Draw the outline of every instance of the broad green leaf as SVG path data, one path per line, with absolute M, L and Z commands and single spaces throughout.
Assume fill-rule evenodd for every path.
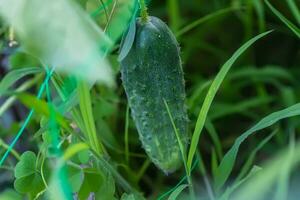
M 105 173 L 104 176 L 105 177 L 103 181 L 103 183 L 100 189 L 96 194 L 96 197 L 100 198 L 102 200 L 112 200 L 117 199 L 114 197 L 115 191 L 115 183 L 114 179 L 110 173 Z
M 124 193 L 121 197 L 121 199 L 119 200 L 145 200 L 145 198 L 143 196 L 134 194 L 130 194 Z
M 168 200 L 176 200 L 177 198 L 184 189 L 188 187 L 188 185 L 186 184 L 182 184 L 184 185 L 181 185 L 174 190 L 169 197 Z
M 105 177 L 95 169 L 84 169 L 84 179 L 82 185 L 78 194 L 80 200 L 84 200 L 87 199 L 91 192 L 98 192 L 102 186 L 103 186 Z
M 82 169 L 76 168 L 72 166 L 69 165 L 67 168 L 68 180 L 69 181 L 72 192 L 78 192 L 83 182 L 82 179 L 83 181 L 84 174 Z
M 0 200 L 22 200 L 22 196 L 13 190 L 11 189 L 7 189 L 3 191 L 0 194 Z
M 33 197 L 43 190 L 44 186 L 42 179 L 36 168 L 36 155 L 32 152 L 28 151 L 24 153 L 23 153 L 20 159 L 15 168 L 15 175 L 16 179 L 14 183 L 14 188 L 15 186 L 16 191 L 23 194 L 28 193 Z
M 78 153 L 78 157 L 79 161 L 83 164 L 87 164 L 90 158 L 90 154 L 91 154 L 89 150 L 84 150 Z
M 15 177 L 17 178 L 21 178 L 27 176 L 28 176 L 35 173 L 36 159 L 36 154 L 30 151 L 26 151 L 28 152 L 25 152 L 21 155 L 20 160 L 17 164 L 15 168 Z
M 80 7 L 76 2 L 68 0 L 53 0 L 45 2 L 38 0 L 31 0 L 23 3 L 18 0 L 0 0 L 0 14 L 4 19 L 9 24 L 13 27 L 21 43 L 30 54 L 41 59 L 44 64 L 57 68 L 57 70 L 81 77 L 91 81 L 99 81 L 111 85 L 113 84 L 112 72 L 108 64 L 104 59 L 104 55 L 111 49 L 113 43 Z
M 299 27 L 298 27 L 291 22 L 285 17 L 276 9 L 266 0 L 265 1 L 265 2 L 271 10 L 285 25 L 292 31 L 300 38 L 300 31 Z
M 30 108 L 34 109 L 36 112 L 41 114 L 49 118 L 52 111 L 53 113 L 52 109 L 50 113 L 50 110 L 48 104 L 44 101 L 37 98 L 36 97 L 29 94 L 23 93 L 17 95 L 18 99 L 25 105 Z M 70 130 L 68 123 L 60 113 L 56 112 L 54 113 L 57 121 L 62 127 L 68 130 Z
M 200 137 L 207 115 L 213 100 L 218 90 L 226 75 L 232 66 L 235 62 L 245 50 L 246 50 L 254 43 L 259 39 L 265 36 L 271 32 L 272 31 L 268 31 L 261 34 L 251 39 L 247 42 L 235 52 L 231 58 L 222 66 L 220 71 L 212 83 L 206 96 L 203 104 L 197 119 L 196 126 L 194 130 L 188 155 L 188 159 L 187 164 L 189 171 L 189 176 L 190 174 L 191 168 L 193 160 Z
M 216 172 L 215 181 L 215 185 L 217 189 L 220 189 L 228 178 L 233 168 L 237 155 L 240 145 L 251 135 L 262 129 L 266 128 L 281 120 L 286 118 L 295 116 L 300 115 L 300 103 L 287 108 L 273 113 L 267 116 L 261 120 L 255 125 L 236 139 L 233 145 L 223 158 Z
M 36 196 L 39 192 L 43 190 L 44 187 L 41 176 L 38 174 L 34 173 L 34 174 L 16 179 L 14 183 L 14 186 L 17 192 L 25 194 L 25 193 L 29 193 L 33 196 Z

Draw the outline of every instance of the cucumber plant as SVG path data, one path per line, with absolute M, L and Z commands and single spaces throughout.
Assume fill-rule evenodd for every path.
M 137 18 L 130 26 L 127 36 L 124 41 L 120 56 L 121 70 L 123 85 L 128 98 L 129 105 L 131 109 L 131 113 L 136 125 L 139 135 L 139 137 L 146 152 L 155 165 L 167 173 L 172 172 L 179 168 L 182 162 L 182 154 L 179 143 L 166 108 L 165 101 L 170 109 L 171 114 L 179 133 L 179 137 L 185 149 L 188 142 L 187 130 L 188 120 L 185 104 L 185 87 L 179 46 L 174 35 L 165 23 L 156 17 L 148 16 L 146 9 L 142 9 L 141 13 L 141 17 Z

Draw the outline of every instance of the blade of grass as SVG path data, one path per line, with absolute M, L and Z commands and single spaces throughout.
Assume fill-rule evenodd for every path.
M 175 34 L 176 37 L 179 37 L 193 29 L 205 22 L 218 17 L 231 12 L 235 10 L 241 9 L 238 7 L 230 7 L 228 8 L 222 9 L 213 13 L 211 13 L 189 24 L 184 27 L 176 33 Z
M 31 67 L 29 68 L 24 68 L 18 69 L 11 71 L 1 80 L 0 85 L 0 95 L 1 97 L 2 93 L 6 91 L 10 87 L 17 81 L 25 76 L 32 74 L 34 74 L 42 72 L 44 70 L 41 68 L 35 67 Z
M 79 81 L 78 85 L 79 101 L 80 110 L 82 115 L 82 118 L 84 123 L 85 131 L 85 135 L 92 149 L 99 155 L 106 154 L 106 152 L 103 145 L 97 136 L 94 117 L 93 116 L 91 98 L 88 84 L 87 83 L 83 81 Z
M 268 194 L 268 199 L 274 199 L 270 194 L 270 189 L 278 179 L 281 174 L 286 172 L 282 170 L 282 164 L 284 163 L 285 166 L 289 166 L 288 172 L 290 173 L 300 162 L 300 143 L 298 142 L 293 149 L 292 155 L 290 152 L 290 147 L 288 147 L 276 155 L 274 158 L 263 165 L 262 170 L 258 173 L 250 180 L 241 187 L 234 196 L 231 200 L 239 200 L 244 199 L 242 200 L 264 199 L 265 195 Z
M 298 25 L 300 25 L 300 11 L 298 7 L 297 6 L 297 5 L 294 0 L 286 0 L 288 4 L 288 6 L 289 6 L 292 13 L 297 21 Z
M 18 94 L 18 92 L 23 92 L 28 89 L 32 87 L 41 77 L 41 75 L 40 74 L 35 77 L 25 82 L 21 85 L 15 90 Z M 11 105 L 15 102 L 16 98 L 15 96 L 11 96 L 1 105 L 0 110 L 0 116 L 2 116 L 8 108 L 10 108 Z
M 215 181 L 215 188 L 218 190 L 222 187 L 228 178 L 233 168 L 239 149 L 240 145 L 251 135 L 257 132 L 258 131 L 268 127 L 283 119 L 295 116 L 300 115 L 300 103 L 287 108 L 273 113 L 267 116 L 261 120 L 255 125 L 245 132 L 235 140 L 234 144 L 226 154 L 222 160 L 216 172 Z
M 125 158 L 128 166 L 129 162 L 129 139 L 128 141 L 129 137 L 128 135 L 129 123 L 129 105 L 127 105 L 126 110 L 125 126 L 125 133 L 124 137 L 125 149 Z
M 300 38 L 300 29 L 286 18 L 276 9 L 268 2 L 270 1 L 265 0 L 265 2 L 270 9 L 284 24 L 292 31 Z
M 230 200 L 230 195 L 244 183 L 248 180 L 253 177 L 261 170 L 263 169 L 257 166 L 254 166 L 247 175 L 246 177 L 240 180 L 236 183 L 234 184 L 230 187 L 226 189 L 226 190 L 218 200 Z
M 260 32 L 266 31 L 265 30 L 265 26 L 266 28 L 265 21 L 265 15 L 263 3 L 261 0 L 253 0 L 253 5 L 256 11 L 258 18 L 258 23 Z
M 175 0 L 167 0 L 167 8 L 169 19 L 170 23 L 170 27 L 173 32 L 177 32 L 179 28 L 181 23 L 181 19 L 179 5 L 179 1 Z
M 214 144 L 215 149 L 219 159 L 221 159 L 223 157 L 222 146 L 220 140 L 220 139 L 214 125 L 213 124 L 210 119 L 211 118 L 207 118 L 206 122 L 205 123 L 205 127 L 212 140 Z
M 215 96 L 219 88 L 227 73 L 234 63 L 245 50 L 246 50 L 254 43 L 259 39 L 265 36 L 271 32 L 272 31 L 268 31 L 261 34 L 251 39 L 247 42 L 235 52 L 231 58 L 224 64 L 214 80 L 211 85 L 205 99 L 197 119 L 196 126 L 193 134 L 189 151 L 188 156 L 187 164 L 188 172 L 188 176 L 190 176 L 192 162 L 197 148 L 200 136 L 210 107 Z
M 247 81 L 252 84 L 253 82 L 251 78 L 251 77 L 255 77 L 255 79 L 259 79 L 263 82 L 267 82 L 265 81 L 269 79 L 267 78 L 272 78 L 285 80 L 290 82 L 294 81 L 293 76 L 286 70 L 279 66 L 266 66 L 260 69 L 258 69 L 252 66 L 248 66 L 250 67 L 246 67 L 237 70 L 228 75 L 228 80 L 233 81 L 237 79 L 242 79 Z M 205 82 L 200 82 L 193 93 L 189 99 L 188 97 L 188 106 L 193 109 L 197 101 L 203 92 L 211 85 L 212 81 L 213 80 L 209 80 Z
M 187 187 L 188 187 L 188 184 L 184 184 L 182 185 L 181 185 L 174 190 L 169 197 L 168 200 L 176 200 L 177 198 L 183 190 Z
M 253 163 L 256 155 L 259 150 L 267 143 L 268 143 L 278 131 L 276 128 L 270 135 L 269 135 L 260 142 L 251 153 L 247 160 L 243 166 L 235 181 L 235 182 L 239 181 L 247 174 Z
M 4 163 L 4 162 L 15 145 L 23 133 L 26 127 L 34 113 L 34 109 L 32 109 L 27 116 L 22 126 L 13 140 L 9 146 L 9 147 L 1 158 L 0 163 L 0 168 Z M 48 73 L 38 92 L 37 98 L 41 98 L 44 91 L 48 82 L 50 79 L 52 75 L 54 68 L 53 68 L 51 72 L 52 73 Z
M 54 114 L 55 119 L 59 124 L 60 125 L 67 130 L 70 130 L 67 120 L 65 120 L 63 116 L 59 113 L 53 109 L 49 109 L 49 107 L 45 101 L 43 100 L 41 100 L 32 95 L 24 93 L 21 93 L 17 95 L 17 98 L 26 106 L 33 109 L 38 113 L 50 118 L 51 114 Z M 52 112 L 54 113 L 51 113 Z
M 215 107 L 214 108 L 209 116 L 211 120 L 215 120 L 221 118 L 223 118 L 229 115 L 246 112 L 247 110 L 260 106 L 265 105 L 271 102 L 272 102 L 273 98 L 269 97 L 259 97 L 255 96 L 257 97 L 247 99 L 247 100 L 238 103 L 230 104 L 216 103 Z
M 194 193 L 192 180 L 190 176 L 188 176 L 189 171 L 188 173 L 187 163 L 186 152 L 185 147 L 184 147 L 177 129 L 175 124 L 171 113 L 167 103 L 165 99 L 163 99 L 167 111 L 171 122 L 177 139 L 178 144 L 180 148 L 181 153 L 184 165 L 186 173 L 189 186 L 190 191 L 191 199 L 195 199 L 195 193 Z
M 186 171 L 187 175 L 188 174 L 187 167 L 186 152 L 184 147 L 177 129 L 175 124 L 171 113 L 167 103 L 165 99 L 163 99 L 167 111 L 171 122 L 177 139 L 178 144 L 180 148 L 181 154 L 183 161 Z
M 199 160 L 199 167 L 198 165 L 199 170 L 203 177 L 204 182 L 207 192 L 208 196 L 210 200 L 215 200 L 215 196 L 211 186 L 211 184 L 208 177 L 205 166 L 199 151 L 198 151 L 196 155 L 197 156 L 197 160 Z

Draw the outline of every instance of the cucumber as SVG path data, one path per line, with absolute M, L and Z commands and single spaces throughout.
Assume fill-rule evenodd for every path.
M 179 46 L 174 36 L 166 24 L 156 17 L 150 16 L 147 22 L 142 22 L 141 18 L 137 18 L 134 29 L 135 33 L 130 49 L 126 55 L 123 55 L 120 61 L 121 69 L 121 78 L 128 100 L 132 116 L 138 131 L 139 137 L 146 152 L 154 164 L 166 173 L 171 173 L 180 167 L 182 162 L 182 158 L 180 149 L 175 132 L 165 105 L 164 100 L 166 101 L 184 147 L 186 149 L 188 142 L 187 130 L 188 128 L 188 120 L 185 102 L 185 87 L 181 62 Z

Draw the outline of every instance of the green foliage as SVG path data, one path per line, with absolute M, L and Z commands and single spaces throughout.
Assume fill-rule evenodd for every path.
M 238 151 L 241 144 L 243 142 L 251 135 L 260 130 L 272 125 L 278 121 L 282 119 L 295 116 L 300 115 L 300 104 L 296 104 L 292 106 L 287 108 L 280 111 L 275 112 L 267 116 L 261 120 L 259 122 L 236 139 L 234 144 L 231 148 L 226 154 L 222 160 L 219 167 L 218 168 L 216 174 L 215 179 L 216 188 L 219 189 L 221 188 L 227 179 L 232 170 L 234 162 L 235 162 Z
M 152 161 L 155 164 L 166 173 L 172 172 L 179 168 L 182 162 L 182 153 L 181 149 L 185 151 L 187 144 L 187 114 L 185 106 L 185 92 L 182 68 L 178 45 L 176 40 L 173 34 L 165 24 L 160 19 L 150 16 L 146 22 L 141 18 L 136 19 L 136 33 L 134 42 L 128 54 L 120 61 L 121 67 L 122 81 L 127 95 L 131 113 L 137 127 L 142 145 Z M 164 101 L 166 101 L 174 118 L 174 123 L 178 129 L 179 136 L 182 142 L 180 146 L 176 137 L 172 123 L 168 121 L 169 115 L 166 109 Z M 126 37 L 123 45 L 127 45 L 126 39 L 132 40 Z M 129 31 L 135 30 L 131 26 Z M 130 48 L 130 46 L 122 48 Z M 135 34 L 130 32 L 128 34 Z
M 84 200 L 88 199 L 103 200 L 185 199 L 198 200 L 230 200 L 251 199 L 298 200 L 299 172 L 299 123 L 300 77 L 299 30 L 300 20 L 299 1 L 293 0 L 198 0 L 144 1 L 147 5 L 147 13 L 142 0 L 53 0 L 49 1 L 29 0 L 24 3 L 18 0 L 0 0 L 0 177 L 0 200 Z M 144 120 L 157 140 L 157 149 L 165 149 L 163 163 L 172 157 L 171 149 L 176 149 L 177 170 L 170 174 L 163 173 L 155 167 L 141 145 L 139 130 L 136 121 L 143 117 L 137 116 L 133 120 L 135 109 L 128 109 L 134 107 L 147 107 L 147 111 L 155 116 L 155 121 L 148 118 Z M 120 61 L 124 63 L 129 55 L 142 73 L 128 79 L 138 90 L 134 95 L 151 97 L 152 106 L 142 102 L 129 103 L 120 79 Z M 162 28 L 168 29 L 164 23 L 157 23 L 153 17 L 148 18 L 152 32 L 142 32 L 140 25 L 134 22 L 142 13 L 147 19 L 148 14 L 159 18 L 166 23 L 175 34 L 176 39 L 166 42 L 157 36 Z M 177 75 L 167 76 L 166 66 L 172 69 L 182 68 L 180 79 L 169 81 Z M 180 121 L 177 116 L 187 104 L 188 125 L 183 129 L 180 124 L 186 124 L 186 119 Z M 183 84 L 186 92 L 185 102 L 178 101 L 181 97 Z M 188 136 L 181 141 L 182 131 Z M 144 40 L 151 33 L 151 42 Z M 146 87 L 137 83 L 147 81 Z M 125 63 L 121 70 L 132 65 Z M 193 135 L 191 142 L 184 140 Z M 157 125 L 169 124 L 164 128 Z M 267 30 L 273 30 L 272 34 L 268 34 Z M 182 62 L 177 62 L 180 55 Z
M 6 190 L 2 192 L 1 192 L 0 196 L 0 200 L 22 200 L 22 196 L 13 190 L 9 189 Z
M 237 59 L 239 58 L 242 53 L 246 50 L 255 42 L 259 39 L 270 33 L 270 31 L 263 33 L 253 38 L 246 43 L 238 49 L 228 61 L 224 64 L 214 80 L 211 85 L 198 116 L 191 143 L 188 155 L 187 167 L 188 167 L 189 174 L 190 176 L 193 158 L 197 147 L 201 132 L 205 123 L 206 118 L 210 107 L 213 100 L 220 86 L 229 70 Z
M 177 198 L 183 190 L 187 187 L 189 186 L 185 184 L 182 185 L 180 185 L 180 186 L 176 188 L 177 189 L 173 191 L 169 197 L 168 200 L 176 200 Z
M 44 189 L 44 185 L 40 173 L 38 172 L 37 165 L 36 155 L 32 152 L 30 151 L 26 151 L 28 152 L 23 153 L 20 159 L 15 168 L 14 175 L 16 179 L 14 183 L 15 190 L 23 194 L 28 193 L 30 194 L 30 199 L 34 199 L 36 195 Z
M 266 3 L 271 10 L 282 22 L 286 24 L 286 27 L 287 25 L 290 30 L 292 30 L 300 39 L 300 30 L 297 26 L 292 23 L 286 18 L 277 10 L 266 0 L 265 1 Z

